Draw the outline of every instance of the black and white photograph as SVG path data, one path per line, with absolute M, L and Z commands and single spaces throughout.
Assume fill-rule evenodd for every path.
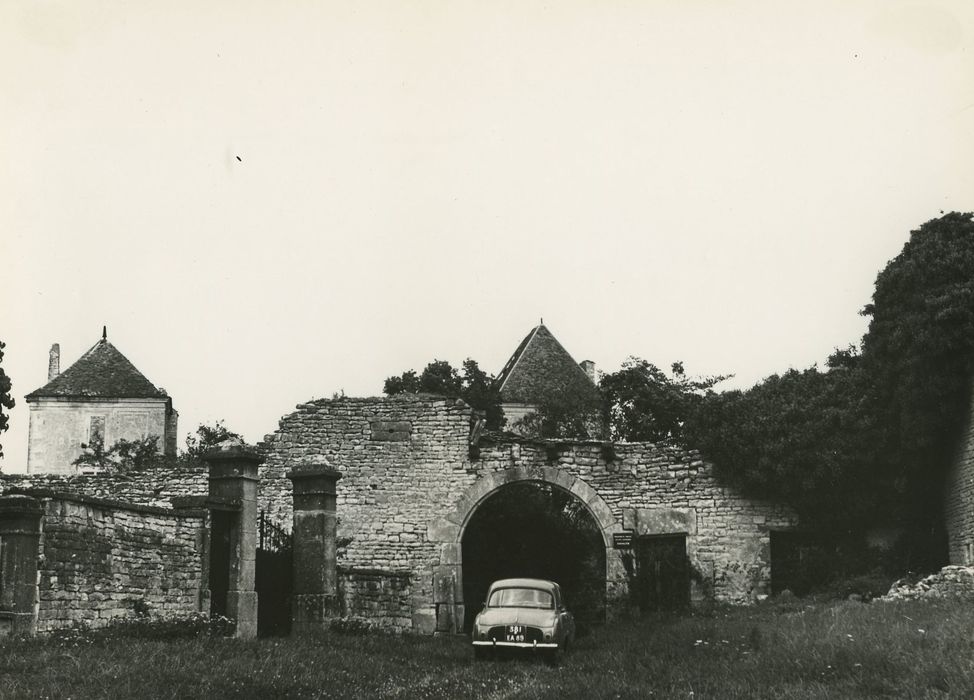
M 0 13 L 0 699 L 711 699 L 974 698 L 974 4 L 966 0 L 679 0 L 450 1 L 248 0 L 2 0 Z

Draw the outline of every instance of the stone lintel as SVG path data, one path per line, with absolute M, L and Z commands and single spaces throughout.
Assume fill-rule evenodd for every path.
M 628 509 L 635 525 L 634 529 L 637 535 L 651 535 L 682 534 L 695 535 L 697 531 L 697 524 L 696 513 L 694 509 L 642 508 Z

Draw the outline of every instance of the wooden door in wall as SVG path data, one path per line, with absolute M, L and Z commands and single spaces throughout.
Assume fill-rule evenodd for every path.
M 636 542 L 637 588 L 638 604 L 642 612 L 649 612 L 684 609 L 689 606 L 689 568 L 686 549 L 686 535 L 672 535 L 639 537 Z

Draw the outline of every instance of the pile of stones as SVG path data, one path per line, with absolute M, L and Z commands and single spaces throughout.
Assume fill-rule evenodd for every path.
M 911 583 L 904 578 L 894 582 L 890 590 L 882 599 L 887 601 L 898 600 L 916 600 L 937 598 L 944 599 L 958 599 L 974 601 L 974 567 L 956 566 L 946 566 L 942 570 L 915 583 Z

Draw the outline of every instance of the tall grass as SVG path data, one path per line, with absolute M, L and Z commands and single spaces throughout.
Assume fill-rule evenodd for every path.
M 741 609 L 719 609 L 706 615 L 648 618 L 605 627 L 582 639 L 555 669 L 528 655 L 476 663 L 465 639 L 326 633 L 312 638 L 239 641 L 204 634 L 187 639 L 148 639 L 126 633 L 101 635 L 69 634 L 45 639 L 3 642 L 0 646 L 0 695 L 4 698 L 305 698 L 328 697 L 371 698 L 759 698 L 974 697 L 974 605 L 956 602 L 846 603 L 805 608 L 798 604 Z

